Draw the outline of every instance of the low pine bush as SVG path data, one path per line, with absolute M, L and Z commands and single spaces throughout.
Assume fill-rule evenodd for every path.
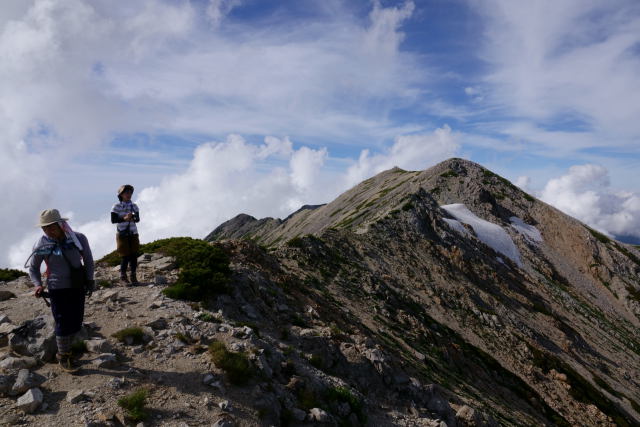
M 4 281 L 7 282 L 12 281 L 20 277 L 25 276 L 26 276 L 26 273 L 22 271 L 13 269 L 6 269 L 2 268 L 1 270 L 0 268 L 0 281 Z
M 231 272 L 228 257 L 221 249 L 202 240 L 188 237 L 177 237 L 159 240 L 140 246 L 140 253 L 151 253 L 155 252 L 174 257 L 180 271 L 177 282 L 164 289 L 163 293 L 170 298 L 196 302 L 205 300 L 213 296 L 227 291 L 227 286 Z M 98 261 L 113 265 L 117 265 L 120 261 L 120 257 L 115 251 Z
M 117 403 L 121 408 L 125 409 L 127 418 L 134 422 L 139 422 L 145 420 L 148 416 L 148 412 L 145 407 L 146 399 L 148 395 L 148 391 L 145 389 L 140 389 L 132 393 L 119 399 Z
M 226 347 L 224 343 L 218 341 L 214 341 L 209 346 L 209 353 L 214 364 L 225 372 L 229 381 L 233 384 L 238 385 L 242 385 L 246 384 L 253 374 L 253 370 L 247 356 L 243 353 L 230 352 Z
M 142 329 L 138 327 L 129 327 L 116 332 L 112 336 L 119 340 L 121 342 L 125 342 L 128 336 L 132 338 L 134 344 L 142 344 L 143 342 L 144 333 Z

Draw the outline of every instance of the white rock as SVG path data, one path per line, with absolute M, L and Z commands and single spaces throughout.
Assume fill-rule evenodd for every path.
M 328 422 L 330 419 L 328 413 L 323 410 L 319 408 L 312 408 L 309 413 L 309 418 L 311 421 L 324 422 Z
M 99 368 L 113 368 L 118 366 L 118 363 L 116 355 L 111 353 L 102 353 L 95 359 L 90 363 Z
M 17 400 L 15 407 L 20 410 L 26 413 L 32 413 L 42 404 L 43 400 L 43 395 L 39 388 L 33 388 L 28 391 Z
M 210 373 L 205 375 L 202 381 L 204 385 L 209 385 L 215 381 L 216 379 L 216 377 L 212 374 Z
M 232 408 L 231 407 L 230 403 L 228 400 L 224 400 L 218 404 L 219 408 L 224 411 L 228 411 L 230 412 Z

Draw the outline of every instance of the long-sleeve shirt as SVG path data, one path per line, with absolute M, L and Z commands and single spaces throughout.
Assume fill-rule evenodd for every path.
M 46 263 L 48 272 L 47 283 L 48 289 L 60 289 L 71 288 L 71 277 L 69 263 L 75 268 L 80 267 L 82 259 L 84 263 L 88 280 L 94 280 L 94 262 L 88 240 L 84 234 L 76 232 L 75 234 L 83 248 L 82 254 L 69 238 L 64 242 L 59 242 L 51 239 L 46 236 L 42 236 L 38 241 L 34 247 L 32 256 L 29 263 L 28 273 L 34 286 L 42 286 L 42 280 L 40 268 L 43 261 Z
M 117 224 L 117 231 L 122 232 L 127 231 L 131 234 L 138 234 L 136 223 L 140 221 L 139 207 L 131 201 L 122 201 L 113 205 L 111 212 L 111 222 Z M 133 221 L 126 221 L 122 218 L 129 213 L 133 213 Z

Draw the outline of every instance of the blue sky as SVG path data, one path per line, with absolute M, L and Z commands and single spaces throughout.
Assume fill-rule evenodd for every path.
M 392 166 L 421 170 L 451 156 L 464 157 L 483 164 L 551 204 L 611 235 L 640 236 L 640 187 L 638 177 L 640 127 L 640 4 L 631 0 L 544 0 L 532 2 L 506 0 L 312 1 L 217 0 L 113 2 L 105 0 L 6 0 L 0 13 L 0 160 L 6 172 L 0 178 L 6 197 L 0 216 L 10 230 L 0 246 L 0 264 L 15 265 L 34 237 L 32 225 L 39 211 L 54 206 L 72 216 L 72 223 L 91 236 L 99 253 L 112 249 L 112 228 L 105 219 L 120 184 L 132 183 L 143 214 L 143 241 L 182 233 L 199 237 L 241 211 L 257 216 L 285 217 L 303 203 L 325 203 L 361 180 Z

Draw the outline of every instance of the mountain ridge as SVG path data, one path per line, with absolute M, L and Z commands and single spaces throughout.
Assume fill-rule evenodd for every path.
M 364 299 L 370 304 L 378 304 L 378 288 L 405 296 L 406 302 L 394 304 L 394 311 L 423 306 L 424 315 L 451 329 L 476 350 L 489 354 L 501 367 L 537 391 L 539 398 L 574 424 L 583 412 L 591 410 L 595 419 L 616 419 L 615 423 L 638 424 L 639 376 L 631 367 L 638 366 L 640 351 L 639 321 L 640 254 L 635 247 L 613 240 L 520 190 L 505 179 L 472 162 L 452 158 L 424 171 L 409 172 L 394 168 L 362 182 L 321 207 L 300 212 L 274 227 L 253 229 L 251 235 L 234 234 L 232 238 L 247 238 L 271 249 L 282 264 L 307 280 L 315 280 L 320 291 L 339 297 L 340 305 L 364 316 L 361 321 L 381 339 L 380 330 L 398 323 L 379 315 L 369 318 L 367 305 L 352 298 Z M 483 241 L 475 228 L 484 222 L 499 226 L 512 240 L 522 260 L 521 266 Z M 461 202 L 476 219 L 466 225 L 441 208 Z M 393 337 L 415 352 L 409 338 L 398 332 Z M 537 243 L 521 227 L 534 227 L 542 239 Z M 358 264 L 357 273 L 345 278 L 342 269 L 353 269 L 350 263 Z M 570 378 L 563 386 L 552 378 L 559 373 Z M 422 328 L 425 322 L 416 312 L 409 317 Z M 335 259 L 351 260 L 336 267 Z M 414 365 L 418 362 L 408 356 L 405 362 Z M 393 313 L 383 304 L 378 310 Z M 225 234 L 217 233 L 218 240 L 223 240 Z

